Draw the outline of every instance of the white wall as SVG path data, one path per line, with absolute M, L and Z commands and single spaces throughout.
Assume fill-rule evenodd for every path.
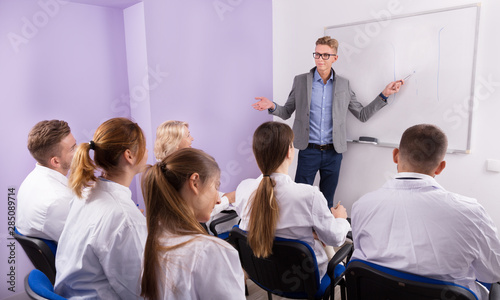
M 477 57 L 476 88 L 482 84 L 481 96 L 475 104 L 472 137 L 472 154 L 447 154 L 447 166 L 443 173 L 436 178 L 445 189 L 476 198 L 485 207 L 498 227 L 500 226 L 500 173 L 486 171 L 486 159 L 500 160 L 500 135 L 497 130 L 500 124 L 497 114 L 500 109 L 500 57 L 500 44 L 496 30 L 500 25 L 500 21 L 497 16 L 500 12 L 500 3 L 493 0 L 484 0 L 481 6 L 479 41 Z M 306 72 L 315 65 L 312 56 L 316 39 L 324 34 L 324 27 L 374 19 L 376 14 L 382 11 L 397 8 L 399 14 L 406 14 L 474 3 L 476 1 L 456 0 L 430 1 L 388 0 L 332 1 L 328 0 L 273 0 L 273 59 L 274 101 L 280 104 L 285 103 L 295 75 Z M 369 145 L 349 144 L 348 150 L 344 155 L 339 183 L 334 201 L 342 201 L 349 213 L 353 203 L 362 195 L 378 188 L 389 178 L 396 173 L 396 165 L 392 162 L 391 149 Z M 372 99 L 359 99 L 362 103 L 366 104 Z M 290 174 L 293 178 L 296 170 L 291 168 Z M 293 117 L 286 122 L 291 125 L 293 121 Z M 482 82 L 490 82 L 486 87 Z M 464 60 L 473 59 L 465 56 Z M 425 55 L 424 48 L 421 55 Z

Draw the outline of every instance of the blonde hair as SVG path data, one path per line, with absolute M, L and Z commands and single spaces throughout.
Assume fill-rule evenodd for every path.
M 336 39 L 333 39 L 329 36 L 325 36 L 320 38 L 316 41 L 316 45 L 326 45 L 335 50 L 335 52 L 337 52 L 339 43 L 338 42 Z
M 167 156 L 177 150 L 177 146 L 178 147 L 184 135 L 185 128 L 189 128 L 189 124 L 186 122 L 171 120 L 163 122 L 156 130 L 156 138 L 154 148 L 154 153 L 157 161 L 160 161 Z
M 128 149 L 138 157 L 136 163 L 140 162 L 144 156 L 146 151 L 146 145 L 143 132 L 137 123 L 125 118 L 113 118 L 106 121 L 98 127 L 94 135 L 93 140 L 89 143 L 81 143 L 78 147 L 74 155 L 68 183 L 69 186 L 78 197 L 82 197 L 83 188 L 92 186 L 97 179 L 95 175 L 96 168 L 100 168 L 105 173 L 110 174 L 120 172 L 119 166 L 120 156 Z M 94 160 L 90 156 L 90 151 L 92 147 L 94 151 Z
M 265 258 L 272 254 L 272 248 L 277 224 L 279 217 L 279 206 L 274 191 L 275 182 L 269 175 L 275 171 L 284 161 L 293 142 L 294 135 L 292 130 L 288 125 L 278 122 L 266 122 L 259 126 L 256 130 L 253 137 L 253 150 L 259 169 L 263 172 L 264 176 L 253 196 L 253 200 L 250 207 L 249 218 L 248 243 L 256 257 L 261 257 Z
M 161 264 L 169 263 L 164 261 L 160 262 L 161 253 L 173 250 L 183 246 L 190 241 L 169 247 L 160 246 L 159 239 L 165 230 L 177 235 L 207 234 L 196 218 L 188 203 L 181 196 L 180 191 L 192 174 L 198 173 L 203 185 L 220 176 L 220 170 L 214 158 L 200 150 L 191 148 L 183 148 L 166 157 L 160 162 L 148 167 L 142 178 L 142 190 L 145 202 L 148 233 L 144 253 L 144 267 L 141 286 L 142 290 L 141 296 L 147 299 L 157 299 L 159 295 L 158 283 L 165 277 L 160 274 Z

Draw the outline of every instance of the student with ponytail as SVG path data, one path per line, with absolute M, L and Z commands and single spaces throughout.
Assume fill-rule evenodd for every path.
M 147 235 L 146 220 L 133 201 L 129 187 L 135 175 L 143 171 L 147 160 L 147 154 L 144 135 L 141 129 L 136 123 L 124 118 L 112 118 L 99 126 L 90 142 L 80 144 L 74 156 L 69 179 L 69 186 L 80 199 L 74 200 L 59 242 L 56 258 L 56 275 L 55 292 L 67 298 L 90 299 L 140 299 L 141 260 Z M 98 170 L 103 171 L 99 177 L 94 174 Z M 90 156 L 93 151 L 93 160 Z
M 287 173 L 294 156 L 293 140 L 294 136 L 292 129 L 286 124 L 278 122 L 265 122 L 256 129 L 253 138 L 253 151 L 259 168 L 263 174 L 256 179 L 248 179 L 241 182 L 236 191 L 237 210 L 241 218 L 240 229 L 248 231 L 248 242 L 253 251 L 255 256 L 265 258 L 272 254 L 273 241 L 276 236 L 284 238 L 301 240 L 309 244 L 315 252 L 321 279 L 326 273 L 328 259 L 321 242 L 333 246 L 339 246 L 344 243 L 346 235 L 350 229 L 345 208 L 341 205 L 330 210 L 324 197 L 317 187 L 305 184 L 295 183 Z M 314 231 L 319 239 L 315 239 Z
M 167 156 L 163 160 L 148 168 L 142 177 L 142 189 L 145 202 L 148 233 L 144 254 L 144 263 L 142 281 L 142 296 L 147 299 L 245 299 L 244 278 L 237 251 L 225 241 L 207 234 L 200 223 L 208 220 L 215 204 L 219 201 L 218 190 L 220 178 L 220 170 L 215 160 L 201 150 L 190 148 L 183 148 Z

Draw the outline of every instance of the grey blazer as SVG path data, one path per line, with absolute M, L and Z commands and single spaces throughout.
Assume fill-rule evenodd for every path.
M 355 93 L 351 90 L 350 85 L 348 80 L 334 74 L 333 89 L 334 93 L 332 101 L 333 135 L 333 142 L 336 152 L 341 153 L 347 151 L 346 124 L 346 118 L 348 109 L 359 121 L 365 122 L 379 110 L 387 104 L 381 97 L 377 96 L 370 104 L 365 107 L 357 101 Z M 276 109 L 271 114 L 278 116 L 285 120 L 289 118 L 296 111 L 293 129 L 295 137 L 294 142 L 295 148 L 302 150 L 307 148 L 309 141 L 309 120 L 313 77 L 316 67 L 308 73 L 297 75 L 294 79 L 293 86 L 286 103 L 282 106 L 276 104 Z

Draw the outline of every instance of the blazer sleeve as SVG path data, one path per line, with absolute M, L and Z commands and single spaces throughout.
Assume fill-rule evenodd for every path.
M 363 106 L 360 102 L 358 102 L 355 94 L 352 90 L 348 82 L 348 91 L 350 96 L 350 100 L 348 108 L 351 113 L 359 120 L 362 122 L 366 122 L 370 118 L 383 107 L 388 104 L 379 96 L 378 96 L 369 104 L 367 106 Z
M 296 99 L 297 81 L 297 76 L 296 76 L 293 83 L 292 88 L 289 95 L 286 103 L 282 106 L 275 103 L 276 107 L 276 109 L 272 112 L 268 112 L 271 114 L 279 117 L 283 119 L 284 120 L 288 119 L 295 112 L 296 106 Z

